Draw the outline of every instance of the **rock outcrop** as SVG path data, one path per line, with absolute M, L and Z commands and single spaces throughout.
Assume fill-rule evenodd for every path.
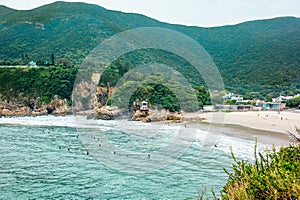
M 133 114 L 132 119 L 132 120 L 136 121 L 149 122 L 161 121 L 174 122 L 182 122 L 183 118 L 181 113 L 177 112 L 160 111 L 156 110 L 144 111 L 138 110 Z
M 178 123 L 182 122 L 182 120 L 183 118 L 181 113 L 176 112 L 174 113 L 167 113 L 167 116 L 166 114 L 167 121 L 177 122 Z
M 152 120 L 148 117 L 150 116 L 150 112 L 148 111 L 144 111 L 138 110 L 133 114 L 132 119 L 132 120 L 137 121 L 149 122 Z
M 57 115 L 66 115 L 71 113 L 71 110 L 69 105 L 68 104 L 67 100 L 62 100 L 55 96 L 53 100 L 49 103 L 48 104 L 44 103 L 38 103 L 40 99 L 34 99 L 26 100 L 28 101 L 23 103 L 5 102 L 7 101 L 0 102 L 0 116 L 37 116 L 50 114 Z
M 100 107 L 96 106 L 95 109 L 95 118 L 98 119 L 107 120 L 111 120 L 115 119 L 121 115 L 124 111 L 124 109 L 119 109 L 118 107 L 114 107 L 106 106 Z
M 57 98 L 54 98 L 54 100 L 50 102 L 49 106 L 48 107 L 48 111 L 46 107 L 46 109 L 48 113 L 50 107 L 53 111 L 53 114 L 56 115 L 64 115 L 71 114 L 71 110 L 69 105 L 68 107 L 68 102 L 66 100 L 62 100 Z

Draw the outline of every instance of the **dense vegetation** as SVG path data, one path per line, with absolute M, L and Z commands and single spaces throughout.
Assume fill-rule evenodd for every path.
M 107 67 L 100 79 L 99 84 L 100 86 L 105 87 L 117 86 L 117 90 L 113 96 L 108 101 L 109 105 L 127 108 L 132 106 L 134 101 L 137 100 L 141 101 L 146 100 L 150 102 L 151 106 L 159 109 L 164 108 L 173 111 L 179 111 L 182 109 L 186 111 L 193 111 L 198 110 L 205 104 L 210 104 L 210 96 L 208 91 L 204 86 L 192 87 L 190 82 L 183 76 L 176 74 L 174 70 L 162 65 L 145 65 L 145 67 L 135 68 L 134 67 L 134 65 L 127 61 L 123 62 L 117 59 L 113 64 Z M 135 69 L 130 71 L 129 70 L 134 68 Z
M 48 103 L 52 98 L 53 100 L 54 95 L 58 95 L 60 98 L 70 100 L 76 74 L 78 69 L 74 67 L 66 67 L 62 65 L 55 66 L 43 67 L 19 68 L 15 67 L 7 68 L 0 68 L 0 83 L 1 81 L 0 88 L 1 98 L 10 101 L 14 101 L 18 102 L 21 99 L 26 100 L 31 99 L 40 99 L 40 101 Z
M 261 153 L 255 154 L 255 160 L 254 164 L 249 163 L 246 161 L 238 161 L 232 153 L 232 156 L 235 162 L 232 167 L 233 173 L 227 172 L 229 176 L 229 179 L 227 183 L 223 188 L 221 192 L 222 198 L 223 200 L 230 199 L 244 200 L 257 199 L 300 199 L 300 145 L 296 146 L 281 147 L 280 151 L 276 152 L 275 149 L 266 153 L 266 155 L 262 155 Z
M 300 106 L 300 96 L 293 98 L 289 100 L 288 99 L 286 103 L 287 105 L 287 106 L 292 108 L 296 108 Z
M 0 5 L 0 39 L 1 43 L 0 54 L 0 64 L 23 64 L 30 60 L 40 63 L 51 63 L 53 53 L 56 60 L 66 65 L 79 65 L 92 49 L 105 39 L 126 30 L 141 27 L 160 27 L 172 29 L 188 35 L 204 47 L 212 57 L 219 69 L 224 81 L 226 89 L 232 92 L 253 96 L 254 91 L 258 97 L 269 95 L 271 96 L 280 94 L 284 95 L 299 93 L 300 87 L 300 72 L 299 68 L 300 60 L 300 19 L 289 17 L 249 22 L 233 26 L 210 28 L 190 27 L 163 23 L 141 15 L 110 11 L 98 6 L 80 3 L 57 2 L 52 4 L 28 11 L 17 11 Z M 146 51 L 136 52 L 135 56 L 129 56 L 126 60 L 136 66 L 135 62 L 144 63 L 154 60 L 165 63 L 175 68 L 189 78 L 189 82 L 193 83 L 193 87 L 203 85 L 197 74 L 190 68 L 185 67 L 189 65 L 179 57 L 169 54 L 144 50 Z

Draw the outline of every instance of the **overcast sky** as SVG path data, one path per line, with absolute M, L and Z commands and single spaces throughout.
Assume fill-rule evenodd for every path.
M 258 19 L 265 19 L 283 16 L 291 16 L 300 17 L 300 0 L 74 0 L 68 0 L 76 2 L 80 1 L 99 5 L 112 10 L 117 10 L 125 12 L 131 12 L 143 14 L 161 21 L 178 24 L 191 25 L 206 27 L 218 26 L 232 24 Z M 16 9 L 26 10 L 27 9 L 31 9 L 54 2 L 56 0 L 0 0 L 0 4 Z

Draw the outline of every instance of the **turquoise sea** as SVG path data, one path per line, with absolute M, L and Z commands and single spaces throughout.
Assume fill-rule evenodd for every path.
M 250 130 L 231 127 L 226 127 L 218 131 L 209 133 L 207 124 L 188 124 L 186 128 L 181 124 L 164 125 L 160 124 L 143 124 L 139 122 L 123 121 L 117 123 L 112 121 L 88 120 L 83 116 L 76 117 L 70 116 L 62 117 L 43 116 L 39 117 L 0 118 L 0 199 L 177 199 L 196 198 L 198 194 L 206 188 L 208 198 L 211 194 L 211 188 L 218 192 L 226 182 L 227 177 L 222 167 L 229 169 L 231 165 L 230 145 L 238 158 L 253 161 L 253 150 L 255 143 L 254 136 L 262 137 L 262 142 L 258 142 L 259 151 L 272 147 L 263 137 L 268 137 L 268 133 L 249 134 Z M 165 151 L 161 151 L 166 145 L 174 143 L 174 138 L 180 131 L 186 133 L 193 132 L 193 138 L 187 139 L 190 141 L 182 155 L 176 156 Z M 175 149 L 181 146 L 176 144 Z

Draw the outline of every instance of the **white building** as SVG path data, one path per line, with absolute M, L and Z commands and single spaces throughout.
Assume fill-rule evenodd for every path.
M 290 96 L 284 96 L 280 95 L 279 97 L 275 98 L 272 99 L 272 102 L 280 102 L 289 100 L 296 97 L 300 96 L 300 94 L 296 94 L 298 95 Z
M 225 101 L 228 100 L 239 102 L 243 102 L 243 96 L 239 95 L 235 95 L 234 93 L 227 93 L 229 94 L 225 94 L 223 97 L 223 98 Z

